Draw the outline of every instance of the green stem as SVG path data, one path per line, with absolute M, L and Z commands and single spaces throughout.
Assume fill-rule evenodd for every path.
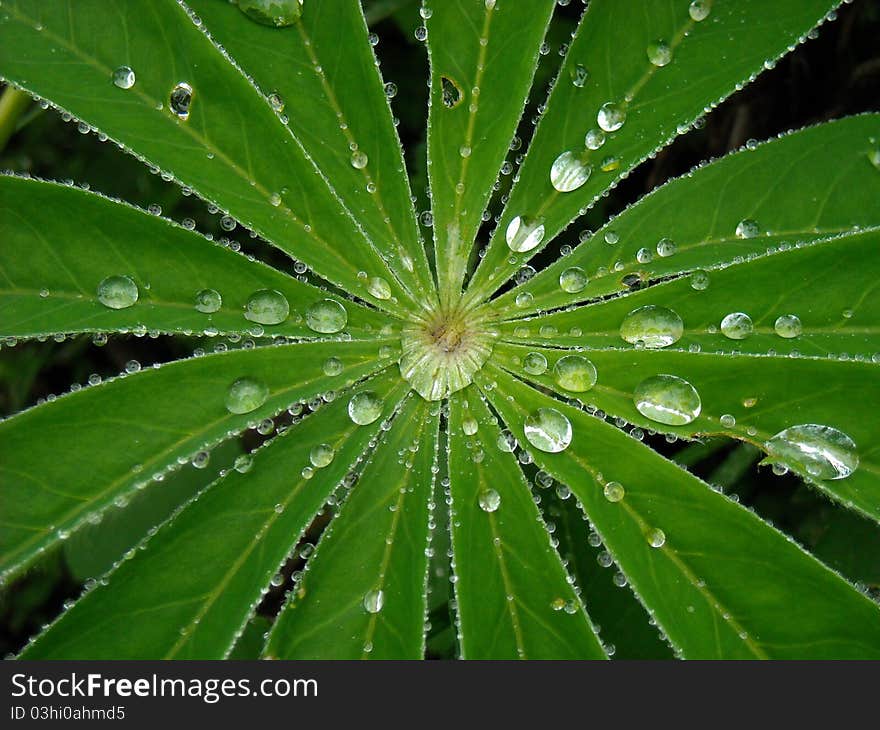
M 27 108 L 32 100 L 29 94 L 8 85 L 0 98 L 0 152 L 4 149 L 7 142 L 16 130 L 18 119 Z

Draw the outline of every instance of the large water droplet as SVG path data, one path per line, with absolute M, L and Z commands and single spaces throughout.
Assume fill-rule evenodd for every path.
M 479 428 L 479 425 L 476 419 L 471 416 L 464 416 L 462 423 L 462 429 L 463 433 L 467 436 L 471 436 L 476 434 Z
M 646 538 L 650 546 L 654 548 L 662 548 L 666 541 L 665 533 L 660 528 L 652 528 L 647 531 Z
M 548 365 L 547 359 L 542 353 L 536 352 L 531 352 L 526 355 L 523 360 L 523 369 L 528 373 L 534 375 L 540 375 L 546 372 Z
M 362 169 L 366 167 L 368 163 L 368 156 L 363 152 L 359 150 L 356 150 L 352 152 L 350 159 L 351 166 L 357 169 Z
M 789 467 L 805 471 L 814 478 L 828 480 L 842 479 L 852 474 L 860 464 L 856 445 L 848 435 L 833 427 L 815 424 L 803 424 L 790 427 L 778 433 L 766 442 L 766 449 L 772 458 L 780 461 Z
M 264 382 L 250 377 L 242 377 L 233 382 L 229 387 L 226 396 L 225 403 L 228 411 L 235 414 L 243 414 L 248 413 L 258 408 L 266 402 L 269 394 L 269 388 Z
M 702 21 L 709 16 L 711 9 L 711 0 L 694 0 L 690 3 L 689 10 L 690 17 L 697 22 Z
M 566 449 L 572 441 L 572 427 L 570 422 L 564 414 L 554 408 L 540 408 L 527 416 L 524 422 L 524 432 L 526 439 L 536 448 L 547 453 L 557 453 Z
M 707 289 L 710 283 L 710 276 L 705 270 L 695 270 L 690 277 L 690 285 L 693 290 L 702 291 Z
M 328 466 L 333 460 L 335 456 L 335 449 L 328 444 L 320 444 L 313 447 L 310 451 L 309 460 L 314 467 L 321 468 Z
M 347 323 L 347 312 L 342 304 L 332 299 L 323 299 L 311 305 L 306 312 L 306 324 L 313 331 L 324 334 L 336 333 L 342 330 Z
M 541 219 L 535 220 L 522 216 L 516 216 L 510 222 L 506 230 L 506 241 L 509 248 L 515 252 L 525 252 L 530 251 L 539 246 L 544 236 L 545 228 Z
M 559 284 L 561 289 L 568 293 L 578 293 L 584 289 L 588 283 L 588 278 L 583 269 L 576 267 L 572 267 L 563 271 L 559 277 Z
M 370 294 L 376 298 L 382 300 L 386 300 L 390 299 L 392 292 L 391 288 L 387 280 L 381 277 L 370 277 L 367 288 Z
M 246 319 L 260 324 L 269 325 L 279 324 L 287 319 L 289 315 L 289 304 L 285 296 L 280 292 L 276 290 L 263 289 L 255 292 L 248 298 L 244 315 Z
M 753 323 L 750 317 L 746 313 L 738 312 L 734 312 L 725 316 L 722 320 L 720 326 L 722 334 L 730 339 L 737 340 L 742 340 L 751 335 L 754 329 Z
M 616 481 L 611 481 L 606 483 L 603 489 L 603 494 L 608 501 L 614 503 L 620 502 L 625 497 L 625 489 L 621 483 Z
M 701 399 L 694 386 L 682 378 L 671 375 L 661 374 L 645 378 L 634 390 L 633 399 L 636 409 L 647 418 L 666 425 L 680 426 L 691 423 L 701 413 Z
M 371 391 L 365 391 L 355 394 L 350 400 L 348 406 L 348 413 L 351 420 L 358 425 L 367 425 L 373 423 L 381 416 L 383 408 L 383 402 L 375 392 Z
M 118 87 L 122 89 L 129 89 L 134 86 L 136 79 L 135 73 L 129 66 L 120 66 L 113 71 L 112 79 L 113 83 Z
M 130 277 L 123 275 L 114 275 L 103 279 L 99 284 L 96 291 L 98 301 L 105 306 L 112 309 L 124 309 L 132 306 L 137 302 L 139 295 L 138 287 Z
M 322 366 L 322 370 L 326 376 L 335 376 L 340 374 L 343 369 L 343 365 L 342 361 L 335 357 L 331 357 L 324 361 Z
M 169 104 L 171 109 L 180 119 L 184 120 L 188 119 L 191 105 L 194 93 L 192 88 L 188 83 L 180 82 L 172 90 L 169 97 Z
M 550 180 L 553 187 L 560 192 L 568 192 L 578 189 L 586 183 L 592 172 L 592 166 L 582 158 L 582 154 L 571 151 L 565 151 L 557 157 L 551 167 Z
M 211 288 L 201 290 L 196 294 L 195 301 L 195 309 L 200 312 L 205 313 L 213 313 L 218 311 L 222 305 L 222 298 L 219 292 Z
M 654 305 L 647 305 L 636 309 L 627 314 L 620 327 L 620 337 L 631 344 L 640 344 L 647 348 L 660 348 L 668 346 L 678 341 L 682 336 L 684 329 L 683 321 L 677 313 L 668 308 Z
M 381 590 L 374 590 L 365 594 L 363 601 L 364 608 L 368 613 L 375 614 L 381 611 L 384 604 L 384 592 Z
M 619 130 L 623 125 L 626 119 L 626 111 L 622 105 L 612 102 L 608 102 L 602 105 L 597 115 L 597 122 L 600 128 L 606 132 L 613 132 Z
M 564 390 L 572 392 L 583 392 L 591 389 L 597 381 L 597 371 L 593 363 L 585 357 L 578 355 L 568 355 L 559 359 L 554 366 L 553 373 L 556 384 Z
M 672 59 L 672 48 L 665 40 L 656 40 L 648 45 L 646 50 L 647 56 L 651 64 L 658 67 L 662 67 L 670 63 Z
M 739 222 L 735 230 L 735 233 L 738 238 L 747 239 L 756 237 L 760 231 L 760 227 L 758 223 L 751 219 L 745 219 Z
M 251 19 L 260 24 L 272 27 L 285 27 L 291 25 L 302 16 L 304 0 L 238 0 L 238 8 Z
M 798 337 L 802 332 L 802 324 L 798 316 L 794 314 L 786 314 L 778 317 L 774 324 L 774 330 L 778 336 L 788 339 Z
M 480 506 L 482 510 L 489 513 L 494 512 L 498 509 L 501 503 L 501 496 L 495 489 L 487 489 L 480 492 L 478 500 Z

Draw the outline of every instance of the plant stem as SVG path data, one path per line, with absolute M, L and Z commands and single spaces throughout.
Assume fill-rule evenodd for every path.
M 8 85 L 0 98 L 0 152 L 4 149 L 7 142 L 14 133 L 20 116 L 27 109 L 32 99 L 27 93 Z

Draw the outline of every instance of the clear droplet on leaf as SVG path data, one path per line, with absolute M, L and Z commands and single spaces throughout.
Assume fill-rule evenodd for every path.
M 357 425 L 368 425 L 374 422 L 381 416 L 383 408 L 383 402 L 379 396 L 373 391 L 365 391 L 355 394 L 350 400 L 348 406 L 348 414 L 353 423 Z
M 304 0 L 238 0 L 238 7 L 250 19 L 262 25 L 279 28 L 290 26 L 300 18 L 303 12 Z
M 767 441 L 766 448 L 770 457 L 792 468 L 805 472 L 816 479 L 831 480 L 843 479 L 851 475 L 858 468 L 859 460 L 856 444 L 847 434 L 835 428 L 826 425 L 812 424 L 803 424 L 784 429 Z
M 365 609 L 368 613 L 375 614 L 381 612 L 385 598 L 383 590 L 374 590 L 369 592 L 364 596 L 363 603 Z
M 778 317 L 774 324 L 774 330 L 777 335 L 784 338 L 789 339 L 798 337 L 802 332 L 802 324 L 798 316 L 793 314 L 786 314 Z
M 583 269 L 576 267 L 572 267 L 563 271 L 559 277 L 559 284 L 561 289 L 567 293 L 578 293 L 584 289 L 588 283 L 588 278 Z
M 269 392 L 268 386 L 260 380 L 250 377 L 242 377 L 233 382 L 229 387 L 226 396 L 225 402 L 227 410 L 234 414 L 243 414 L 248 413 L 262 406 L 268 398 Z
M 330 334 L 339 332 L 347 325 L 347 311 L 342 304 L 332 299 L 322 299 L 310 306 L 306 313 L 306 324 L 313 331 L 324 334 Z
M 745 219 L 739 222 L 735 230 L 735 233 L 738 238 L 745 239 L 755 238 L 760 232 L 760 226 L 755 220 L 749 219 Z
M 213 313 L 218 311 L 222 305 L 222 297 L 218 291 L 209 288 L 201 290 L 196 294 L 195 301 L 195 309 L 200 312 L 205 313 Z
M 592 166 L 583 159 L 580 153 L 565 151 L 557 157 L 551 167 L 550 180 L 553 187 L 560 192 L 571 192 L 583 186 L 588 180 L 592 172 Z
M 114 85 L 122 89 L 129 89 L 133 87 L 136 81 L 136 76 L 134 71 L 128 66 L 120 66 L 114 70 L 112 77 Z
M 570 392 L 584 392 L 590 390 L 597 381 L 597 370 L 591 361 L 580 355 L 568 355 L 561 358 L 555 363 L 553 371 L 554 380 L 559 387 Z
M 539 246 L 544 237 L 545 229 L 542 219 L 535 220 L 522 216 L 516 216 L 510 222 L 506 230 L 506 241 L 509 248 L 515 252 L 528 252 Z
M 130 277 L 123 275 L 114 275 L 103 279 L 99 284 L 96 291 L 98 301 L 103 305 L 111 309 L 124 309 L 132 306 L 138 301 L 139 293 L 137 285 Z
M 614 132 L 620 129 L 623 125 L 626 119 L 626 111 L 622 105 L 612 102 L 606 102 L 600 109 L 597 115 L 597 122 L 600 128 L 606 132 Z
M 533 375 L 540 375 L 546 372 L 548 365 L 547 359 L 542 353 L 536 352 L 531 352 L 526 355 L 523 360 L 523 368 L 526 373 Z
M 501 503 L 501 496 L 495 489 L 487 489 L 480 492 L 478 500 L 482 510 L 489 513 L 494 512 L 498 509 Z
M 188 119 L 193 98 L 194 93 L 193 89 L 188 83 L 180 82 L 172 90 L 169 97 L 169 104 L 172 111 L 175 114 L 182 120 Z
M 262 289 L 251 294 L 247 301 L 244 316 L 250 321 L 265 325 L 275 325 L 284 322 L 289 316 L 289 304 L 284 294 L 276 290 Z
M 526 417 L 523 428 L 525 436 L 531 445 L 542 451 L 550 453 L 557 453 L 566 449 L 572 441 L 572 427 L 568 418 L 561 412 L 553 408 L 540 408 Z
M 689 424 L 698 417 L 701 411 L 701 399 L 696 389 L 687 381 L 677 376 L 662 374 L 646 378 L 634 389 L 633 398 L 636 409 L 645 417 L 662 424 L 677 426 Z
M 629 312 L 625 317 L 620 328 L 620 337 L 631 344 L 640 344 L 645 347 L 653 349 L 665 347 L 675 343 L 680 339 L 684 331 L 683 321 L 679 315 L 669 308 L 653 305 L 647 305 Z
M 745 339 L 751 335 L 754 329 L 753 323 L 748 314 L 741 312 L 734 312 L 725 316 L 721 321 L 720 328 L 723 335 L 728 338 L 734 340 L 741 340 Z
M 646 53 L 651 64 L 658 67 L 662 67 L 668 65 L 672 60 L 672 48 L 665 40 L 656 40 L 648 45 Z

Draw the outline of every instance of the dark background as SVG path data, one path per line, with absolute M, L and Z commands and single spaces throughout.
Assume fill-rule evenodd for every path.
M 704 128 L 690 132 L 641 167 L 587 215 L 583 227 L 593 228 L 670 177 L 683 173 L 702 160 L 722 155 L 752 139 L 762 140 L 785 131 L 860 112 L 880 110 L 880 0 L 857 0 L 840 8 L 837 21 L 824 25 L 818 34 L 707 116 Z M 827 502 L 792 477 L 779 477 L 756 465 L 760 456 L 754 447 L 719 440 L 696 444 L 669 443 L 664 438 L 647 435 L 648 442 L 749 506 L 810 548 L 826 562 L 876 595 L 880 592 L 880 528 Z M 93 134 L 79 133 L 76 122 L 65 122 L 57 113 L 33 105 L 21 118 L 18 130 L 0 154 L 0 169 L 59 180 L 70 180 L 143 207 L 160 204 L 164 215 L 179 220 L 192 217 L 200 231 L 236 238 L 243 247 L 287 270 L 290 262 L 240 231 L 229 234 L 220 230 L 219 217 L 196 198 L 187 196 Z M 0 656 L 18 650 L 28 638 L 80 592 L 84 582 L 100 575 L 116 559 L 127 534 L 142 534 L 169 505 L 203 483 L 206 473 L 184 468 L 165 490 L 166 504 L 142 504 L 138 520 L 105 520 L 56 550 L 0 596 Z M 105 377 L 119 373 L 131 359 L 144 365 L 190 355 L 196 348 L 213 348 L 214 341 L 126 336 L 115 337 L 102 347 L 87 337 L 0 347 L 0 417 L 5 417 L 97 375 Z M 425 127 L 427 68 L 425 47 L 413 35 L 421 21 L 415 0 L 364 0 L 369 23 L 381 40 L 376 48 L 386 80 L 394 81 L 399 89 L 392 102 L 420 210 L 426 210 Z M 548 84 L 561 59 L 558 50 L 568 39 L 584 6 L 577 0 L 561 1 L 548 38 L 549 51 L 541 60 L 533 93 L 519 131 L 525 149 L 537 105 L 545 99 Z M 429 652 L 436 657 L 454 656 L 454 637 L 445 605 L 433 610 Z M 250 657 L 270 619 L 280 607 L 283 585 L 269 593 L 238 655 Z M 235 442 L 225 447 L 227 463 L 243 447 Z M 295 558 L 284 570 L 285 577 L 302 566 L 303 558 Z M 323 525 L 318 522 L 303 543 L 314 543 Z M 510 176 L 503 176 L 499 197 L 509 188 Z M 522 151 L 510 153 L 513 163 Z

